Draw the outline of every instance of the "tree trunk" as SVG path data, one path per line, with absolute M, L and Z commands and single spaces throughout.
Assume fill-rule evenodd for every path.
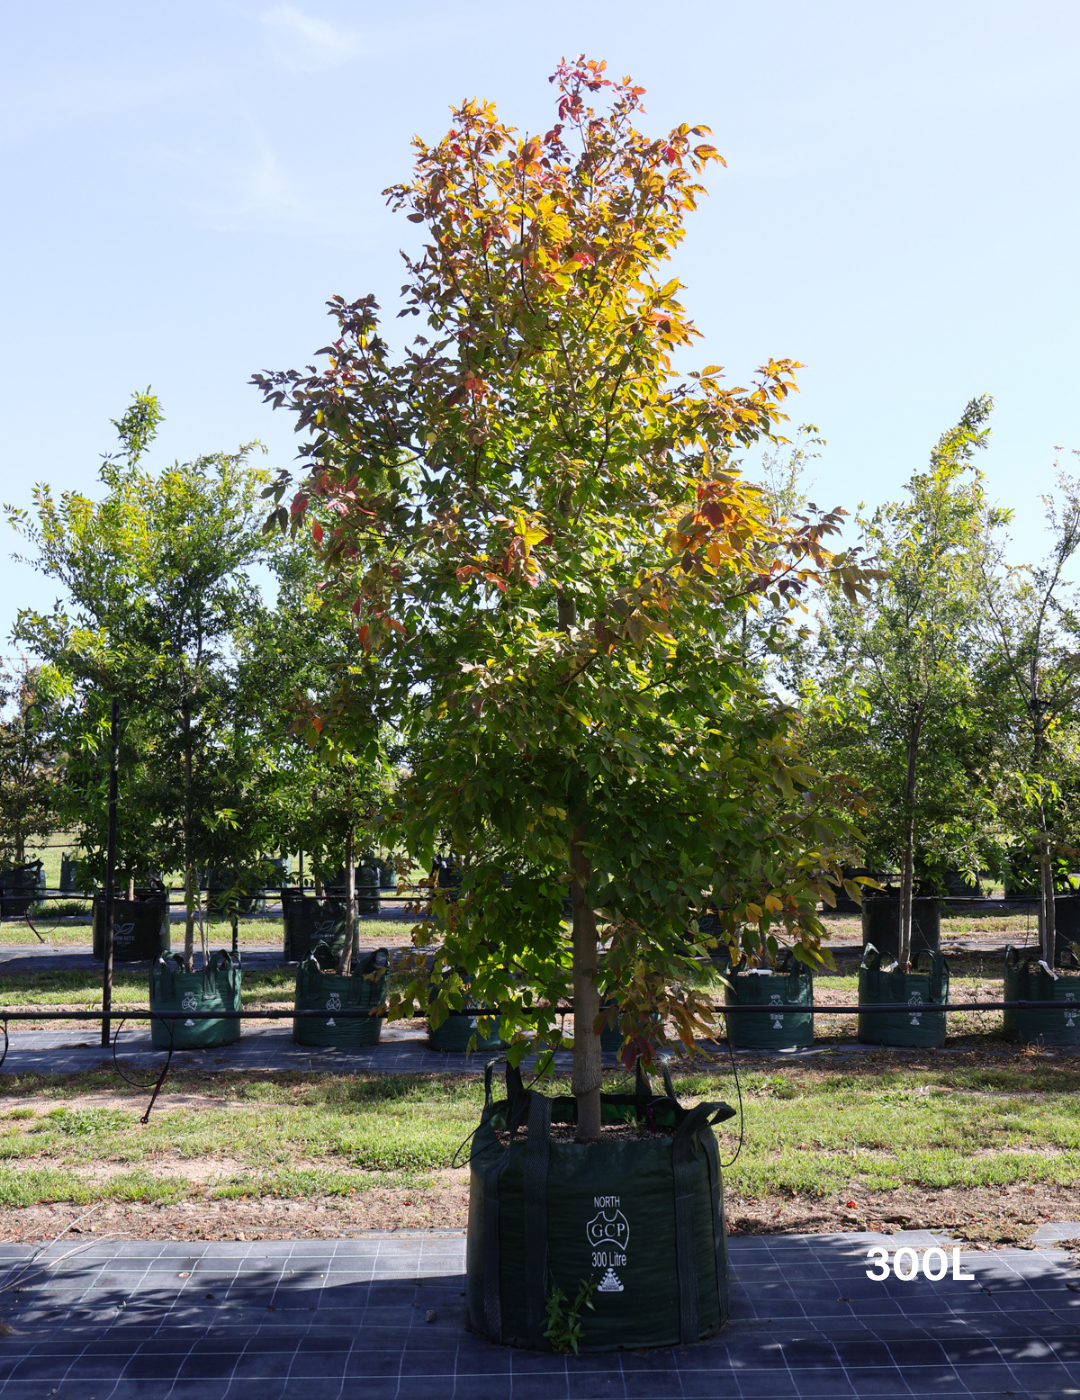
M 1038 812 L 1039 884 L 1039 912 L 1038 916 L 1040 945 L 1043 959 L 1050 968 L 1054 966 L 1056 935 L 1056 908 L 1054 895 L 1049 833 L 1044 802 L 1040 789 Z M 1034 736 L 1034 769 L 1041 778 L 1041 765 L 1043 749 L 1043 725 L 1037 696 L 1033 687 L 1031 707 L 1035 713 Z
M 350 821 L 346 836 L 345 861 L 345 938 L 339 965 L 339 973 L 344 976 L 349 975 L 353 958 L 358 951 L 358 929 L 356 916 L 354 840 L 355 834 L 354 823 Z
M 914 861 L 915 823 L 915 801 L 917 786 L 917 764 L 923 724 L 923 711 L 920 706 L 908 736 L 904 804 L 905 808 L 901 865 L 901 889 L 897 963 L 905 973 L 910 966 Z
M 109 782 L 108 793 L 105 888 L 104 893 L 103 984 L 101 1046 L 108 1047 L 110 1039 L 110 1016 L 112 999 L 115 921 L 115 861 L 116 857 L 119 760 L 119 699 L 113 696 L 111 707 Z
M 598 939 L 594 911 L 586 904 L 585 891 L 592 868 L 582 848 L 586 828 L 580 827 L 575 830 L 570 847 L 570 862 L 575 878 L 570 888 L 573 914 L 573 984 L 574 1030 L 572 1087 L 577 1103 L 577 1142 L 599 1141 L 601 1130 L 600 1092 L 601 1082 L 601 1054 L 600 1039 L 594 1028 L 600 1010 L 597 980 L 598 964 Z
M 1056 910 L 1050 842 L 1043 808 L 1040 801 L 1039 814 L 1040 827 L 1039 838 L 1039 861 L 1040 881 L 1039 926 L 1040 943 L 1043 959 L 1050 968 L 1054 966 L 1056 938 Z
M 598 1142 L 601 1134 L 601 1045 L 594 1025 L 599 1014 L 598 967 L 598 938 L 594 911 L 586 904 L 586 890 L 592 867 L 582 847 L 587 828 L 580 825 L 571 837 L 570 864 L 574 879 L 570 887 L 573 922 L 572 946 L 574 1029 L 572 1080 L 571 1086 L 577 1102 L 577 1142 Z M 558 628 L 566 633 L 577 621 L 575 598 L 559 591 L 557 598 Z
M 193 856 L 193 821 L 192 798 L 193 774 L 190 701 L 185 700 L 182 708 L 183 726 L 183 769 L 184 791 L 183 841 L 186 917 L 185 921 L 184 960 L 188 971 L 193 971 L 195 905 L 197 897 L 197 877 Z

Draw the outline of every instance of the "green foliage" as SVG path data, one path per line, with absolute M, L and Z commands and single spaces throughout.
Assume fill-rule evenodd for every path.
M 584 1308 L 594 1309 L 592 1298 L 598 1287 L 593 1278 L 583 1278 L 580 1283 L 573 1302 L 567 1308 L 567 1297 L 557 1285 L 553 1283 L 548 1295 L 545 1307 L 547 1323 L 544 1334 L 554 1352 L 578 1354 L 582 1328 L 582 1312 Z
M 318 708 L 332 695 L 338 704 L 374 713 L 378 708 L 380 681 L 358 661 L 362 653 L 350 612 L 336 609 L 319 587 L 323 572 L 306 545 L 279 543 L 274 559 L 279 588 L 277 608 L 260 612 L 241 638 L 242 653 L 251 670 L 254 696 L 264 723 L 273 714 L 275 729 L 289 740 L 262 754 L 261 766 L 265 810 L 272 815 L 276 848 L 305 851 L 316 880 L 333 879 L 344 866 L 346 839 L 351 824 L 356 852 L 361 856 L 370 846 L 392 851 L 397 835 L 386 817 L 394 781 L 394 736 L 387 726 L 373 726 L 363 734 L 364 742 L 342 746 L 334 725 L 325 725 Z
M 991 399 L 983 397 L 969 403 L 959 423 L 942 436 L 932 453 L 929 470 L 911 476 L 906 498 L 858 519 L 864 543 L 882 574 L 868 599 L 855 605 L 834 588 L 822 626 L 815 677 L 806 687 L 816 756 L 822 765 L 857 775 L 872 795 L 872 811 L 864 826 L 867 858 L 878 870 L 900 868 L 902 895 L 909 900 L 917 862 L 927 874 L 949 865 L 978 870 L 979 842 L 993 816 L 977 777 L 992 745 L 979 697 L 981 579 L 991 546 L 991 532 L 1003 517 L 987 505 L 981 475 L 970 465 L 974 452 L 986 445 Z M 902 929 L 901 962 L 907 962 L 910 906 Z
M 1080 675 L 1076 663 L 1080 600 L 1066 573 L 1080 546 L 1080 482 L 1061 473 L 1056 496 L 1043 497 L 1051 548 L 1036 567 L 1009 567 L 1001 541 L 982 569 L 984 688 L 993 701 L 991 715 L 997 742 L 991 792 L 1012 840 L 1003 853 L 1002 865 L 1034 866 L 1040 891 L 1039 927 L 1044 960 L 1053 964 L 1055 939 L 1055 865 L 1075 869 L 1080 850 L 1075 834 L 1080 814 Z
M 57 773 L 61 758 L 59 722 L 61 705 L 47 674 L 25 662 L 15 675 L 0 669 L 0 805 L 0 858 L 20 864 L 26 859 L 27 845 L 35 838 L 46 838 L 57 829 Z
M 633 127 L 641 90 L 580 59 L 556 72 L 559 120 L 544 136 L 519 137 L 486 103 L 464 103 L 442 142 L 417 145 L 415 179 L 388 192 L 424 236 L 408 267 L 403 315 L 421 317 L 423 333 L 396 359 L 380 333 L 374 300 L 329 303 L 338 328 L 323 370 L 256 376 L 269 402 L 296 412 L 311 470 L 286 509 L 287 479 L 278 480 L 271 521 L 307 537 L 327 572 L 324 594 L 353 612 L 365 669 L 312 717 L 341 746 L 367 752 L 382 724 L 395 725 L 409 762 L 396 799 L 408 851 L 421 864 L 446 847 L 461 857 L 462 899 L 436 898 L 446 960 L 471 978 L 476 1002 L 500 1009 L 519 1058 L 528 1032 L 562 1043 L 554 1005 L 572 987 L 577 1013 L 575 1090 L 596 1093 L 599 995 L 616 992 L 630 1056 L 666 1034 L 651 1017 L 672 1018 L 684 1049 L 714 1023 L 708 999 L 678 982 L 690 958 L 716 944 L 696 931 L 695 914 L 716 903 L 727 939 L 768 960 L 785 940 L 815 962 L 822 930 L 814 912 L 858 801 L 839 781 L 826 791 L 802 757 L 794 713 L 776 698 L 760 656 L 742 646 L 742 620 L 762 605 L 787 615 L 809 587 L 830 575 L 854 598 L 863 579 L 853 561 L 823 548 L 839 515 L 782 517 L 730 464 L 731 452 L 777 431 L 796 366 L 770 360 L 749 389 L 724 387 L 717 365 L 678 379 L 672 358 L 697 337 L 666 264 L 702 191 L 696 177 L 718 157 L 699 126 L 648 138 Z M 393 1009 L 427 1008 L 425 977 Z M 573 900 L 573 953 L 563 922 L 563 894 Z M 439 993 L 456 1010 L 464 994 L 453 979 Z
M 73 491 L 56 498 L 46 484 L 35 487 L 33 515 L 8 509 L 10 520 L 35 550 L 30 562 L 68 595 L 49 615 L 22 609 L 13 634 L 44 659 L 50 680 L 64 695 L 65 780 L 59 787 L 64 825 L 78 831 L 87 869 L 96 880 L 103 877 L 110 701 L 119 696 L 123 718 L 117 873 L 142 879 L 177 867 L 185 872 L 190 910 L 197 899 L 196 869 L 212 865 L 245 869 L 273 837 L 252 801 L 268 748 L 281 739 L 260 722 L 267 708 L 256 656 L 242 644 L 265 610 L 250 568 L 274 552 L 259 528 L 259 491 L 267 478 L 248 463 L 251 446 L 150 472 L 140 465 L 162 415 L 148 391 L 116 423 L 124 451 L 106 458 L 99 473 L 105 492 L 98 502 Z

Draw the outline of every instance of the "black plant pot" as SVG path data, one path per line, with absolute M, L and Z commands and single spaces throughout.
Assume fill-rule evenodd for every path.
M 114 925 L 113 956 L 115 961 L 154 961 L 169 954 L 171 943 L 167 894 L 158 894 L 148 899 L 114 899 Z M 105 903 L 103 894 L 95 894 L 93 905 L 93 954 L 99 960 L 104 960 L 105 922 Z
M 284 889 L 282 893 L 284 956 L 285 962 L 300 962 L 309 957 L 318 944 L 326 944 L 335 958 L 340 958 L 344 945 L 346 922 L 345 900 L 338 898 L 322 898 L 296 889 Z
M 884 958 L 897 958 L 899 952 L 900 898 L 879 896 L 864 899 L 862 911 L 862 929 L 863 945 L 872 944 Z M 921 952 L 937 953 L 940 948 L 940 901 L 935 898 L 914 898 L 912 904 L 911 961 Z
M 1059 965 L 1070 960 L 1073 955 L 1073 944 L 1080 944 L 1080 894 L 1055 895 L 1055 964 Z
M 0 915 L 7 917 L 23 915 L 46 889 L 41 860 L 25 863 L 5 872 L 0 872 Z

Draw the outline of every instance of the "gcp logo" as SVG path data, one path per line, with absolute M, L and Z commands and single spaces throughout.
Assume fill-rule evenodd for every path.
M 629 1226 L 625 1215 L 619 1210 L 609 1213 L 602 1210 L 587 1225 L 587 1236 L 590 1243 L 594 1248 L 602 1243 L 609 1242 L 624 1250 L 627 1246 L 629 1237 Z

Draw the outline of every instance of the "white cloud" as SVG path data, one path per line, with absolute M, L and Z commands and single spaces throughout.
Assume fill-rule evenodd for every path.
M 329 22 L 303 13 L 293 5 L 281 3 L 262 13 L 260 19 L 272 32 L 277 59 L 286 67 L 304 71 L 319 71 L 339 66 L 357 54 L 358 44 L 356 35 Z

